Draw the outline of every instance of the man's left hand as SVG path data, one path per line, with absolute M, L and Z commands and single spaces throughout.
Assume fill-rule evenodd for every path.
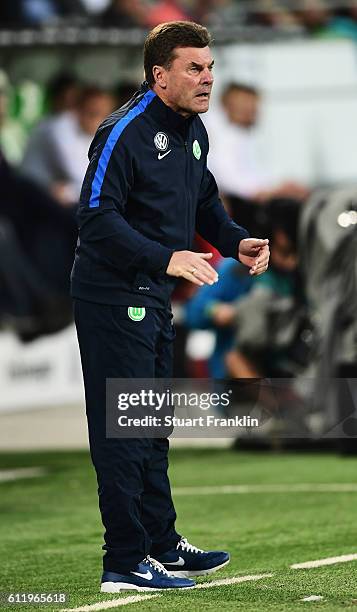
M 240 241 L 238 252 L 238 258 L 242 263 L 250 268 L 250 275 L 257 276 L 263 273 L 267 270 L 270 256 L 269 243 L 268 239 L 247 238 Z

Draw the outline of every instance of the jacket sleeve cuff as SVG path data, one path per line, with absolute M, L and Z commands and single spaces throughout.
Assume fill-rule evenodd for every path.
M 143 251 L 140 256 L 136 258 L 135 265 L 139 268 L 148 273 L 159 274 L 163 274 L 165 273 L 174 250 L 166 247 L 158 243 Z
M 219 249 L 221 253 L 224 257 L 231 257 L 239 261 L 238 254 L 239 244 L 242 239 L 250 238 L 248 231 L 244 228 L 234 224 L 234 226 L 229 227 L 224 233 L 221 238 L 222 248 Z

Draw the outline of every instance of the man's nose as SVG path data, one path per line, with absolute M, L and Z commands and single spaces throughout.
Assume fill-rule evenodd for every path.
M 207 68 L 202 73 L 202 83 L 205 84 L 212 84 L 214 80 L 214 78 L 212 72 L 212 71 Z

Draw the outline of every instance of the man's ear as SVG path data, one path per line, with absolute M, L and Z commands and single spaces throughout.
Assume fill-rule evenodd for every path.
M 153 75 L 155 82 L 155 84 L 162 88 L 162 89 L 166 89 L 167 85 L 166 73 L 166 69 L 161 66 L 159 66 L 155 65 L 152 70 L 153 70 Z

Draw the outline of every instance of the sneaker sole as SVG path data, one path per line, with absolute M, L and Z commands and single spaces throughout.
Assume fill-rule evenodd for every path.
M 195 570 L 189 571 L 191 570 L 185 570 L 187 571 L 182 570 L 172 571 L 166 568 L 170 576 L 178 578 L 187 578 L 210 575 L 210 574 L 214 573 L 229 564 L 230 560 L 229 558 L 227 561 L 222 564 L 209 569 L 195 571 Z
M 162 591 L 182 589 L 189 589 L 194 588 L 195 585 L 190 586 L 186 587 L 169 587 L 165 588 L 145 587 L 123 582 L 105 582 L 101 584 L 100 592 L 105 593 L 117 593 L 123 591 L 136 591 L 140 592 L 157 591 Z

